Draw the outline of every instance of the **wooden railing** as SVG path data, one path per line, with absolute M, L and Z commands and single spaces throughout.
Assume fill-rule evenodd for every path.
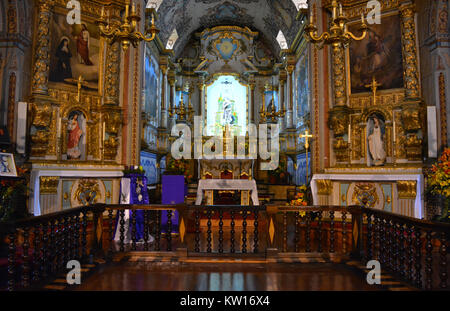
M 66 271 L 67 262 L 74 259 L 85 262 L 96 257 L 111 260 L 114 256 L 139 252 L 157 256 L 257 256 L 266 258 L 297 257 L 315 257 L 344 260 L 351 258 L 367 262 L 374 259 L 380 261 L 383 271 L 388 270 L 397 277 L 417 287 L 426 289 L 447 288 L 447 245 L 449 237 L 450 225 L 439 224 L 361 207 L 323 206 L 296 207 L 271 205 L 264 206 L 198 206 L 176 205 L 113 205 L 97 204 L 9 223 L 1 224 L 0 231 L 8 244 L 8 268 L 6 289 L 11 290 L 39 286 L 58 274 Z M 131 242 L 126 243 L 124 218 L 126 209 L 130 212 Z M 143 240 L 137 241 L 138 227 L 136 213 L 139 209 L 143 212 Z M 179 229 L 176 233 L 173 224 L 175 210 L 178 214 Z M 162 212 L 167 212 L 167 225 L 162 225 Z M 114 242 L 117 221 L 119 240 Z

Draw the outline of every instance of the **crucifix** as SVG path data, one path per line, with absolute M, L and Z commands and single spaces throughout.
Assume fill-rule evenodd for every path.
M 373 96 L 373 104 L 375 107 L 376 103 L 376 96 L 377 88 L 383 84 L 378 83 L 374 75 L 372 78 L 372 83 L 370 84 L 365 85 L 365 87 L 370 88 L 371 88 Z
M 80 103 L 81 97 L 81 89 L 83 85 L 86 85 L 85 81 L 81 75 L 80 75 L 77 81 L 77 85 L 78 91 L 76 99 L 77 102 Z
M 309 179 L 308 172 L 309 169 L 308 164 L 308 155 L 309 143 L 309 139 L 312 139 L 313 137 L 314 136 L 310 134 L 308 130 L 306 130 L 305 133 L 300 135 L 300 138 L 305 138 L 305 142 L 306 158 L 306 184 L 307 184 Z

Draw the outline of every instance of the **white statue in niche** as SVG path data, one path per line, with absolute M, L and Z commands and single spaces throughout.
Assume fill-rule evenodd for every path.
M 385 124 L 381 115 L 375 113 L 368 117 L 367 128 L 367 139 L 368 153 L 367 162 L 368 166 L 374 165 L 379 166 L 384 164 L 386 159 L 386 152 L 384 147 L 385 137 Z

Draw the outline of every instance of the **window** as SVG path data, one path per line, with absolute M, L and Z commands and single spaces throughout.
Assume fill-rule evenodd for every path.
M 285 37 L 281 30 L 280 30 L 276 39 L 277 40 L 279 44 L 281 49 L 288 49 L 288 45 Z
M 292 0 L 292 1 L 296 7 L 298 11 L 301 9 L 308 9 L 308 5 L 307 0 Z
M 175 27 L 172 33 L 169 37 L 166 45 L 166 49 L 170 50 L 173 49 L 174 46 L 178 38 L 178 34 L 176 29 Z
M 146 7 L 147 8 L 155 8 L 156 12 L 158 10 L 160 6 L 163 1 L 164 0 L 148 0 Z

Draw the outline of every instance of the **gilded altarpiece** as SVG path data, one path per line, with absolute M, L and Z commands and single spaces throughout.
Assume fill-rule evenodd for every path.
M 37 2 L 37 9 L 32 83 L 32 95 L 30 99 L 29 118 L 30 122 L 29 139 L 30 143 L 31 185 L 34 194 L 30 200 L 30 211 L 37 215 L 86 204 L 89 200 L 97 202 L 118 202 L 118 185 L 122 170 L 120 163 L 120 136 L 122 125 L 122 109 L 119 104 L 120 74 L 120 49 L 118 44 L 108 45 L 99 35 L 95 21 L 101 16 L 101 6 L 95 1 L 81 1 L 81 24 L 68 25 L 66 18 L 68 12 L 66 0 L 46 1 Z M 118 19 L 122 8 L 113 3 L 105 6 L 112 20 Z M 94 198 L 85 191 L 96 189 Z
M 366 38 L 350 45 L 345 51 L 345 60 L 339 55 L 335 55 L 334 65 L 340 61 L 345 61 L 345 74 L 333 77 L 345 81 L 348 104 L 341 106 L 337 105 L 330 112 L 329 125 L 334 134 L 332 145 L 334 156 L 330 167 L 325 169 L 323 174 L 314 175 L 312 184 L 315 204 L 362 205 L 419 218 L 424 217 L 424 180 L 422 171 L 423 151 L 423 143 L 426 139 L 426 118 L 425 105 L 421 99 L 420 90 L 416 41 L 415 8 L 409 1 L 381 1 L 381 24 L 370 25 Z M 343 1 L 344 12 L 349 19 L 349 30 L 356 31 L 360 24 L 361 12 L 367 16 L 368 9 L 357 1 Z

